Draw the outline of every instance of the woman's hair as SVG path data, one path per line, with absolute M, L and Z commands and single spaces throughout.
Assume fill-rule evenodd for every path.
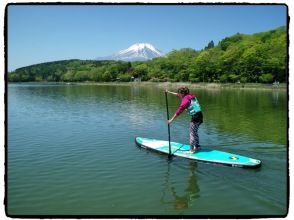
M 185 95 L 189 94 L 189 89 L 186 87 L 181 87 L 178 89 L 178 93 Z

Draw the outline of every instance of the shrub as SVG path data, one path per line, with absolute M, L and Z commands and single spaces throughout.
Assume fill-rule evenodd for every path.
M 259 82 L 264 83 L 272 83 L 273 81 L 273 75 L 269 73 L 267 74 L 263 74 L 260 76 L 259 77 Z

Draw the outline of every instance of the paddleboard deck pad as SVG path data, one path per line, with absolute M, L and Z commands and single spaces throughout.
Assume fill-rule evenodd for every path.
M 224 165 L 239 167 L 254 168 L 261 166 L 261 161 L 259 160 L 240 155 L 217 150 L 202 148 L 198 150 L 193 153 L 189 153 L 190 147 L 189 145 L 173 142 L 171 142 L 171 155 L 185 158 L 202 162 L 209 163 L 223 164 Z M 169 143 L 168 141 L 152 139 L 139 137 L 136 137 L 135 140 L 138 146 L 166 154 L 169 154 Z

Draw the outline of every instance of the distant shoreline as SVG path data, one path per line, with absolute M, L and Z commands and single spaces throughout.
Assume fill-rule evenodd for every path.
M 287 91 L 287 83 L 281 83 L 278 85 L 269 84 L 253 83 L 244 83 L 246 84 L 238 83 L 200 83 L 178 82 L 151 82 L 145 81 L 143 82 L 16 82 L 7 82 L 10 84 L 50 84 L 73 85 L 108 85 L 113 86 L 117 85 L 122 86 L 151 86 L 161 88 L 168 88 L 177 89 L 175 88 L 186 86 L 191 89 L 231 89 L 254 90 L 276 90 Z
M 159 82 L 161 83 L 155 82 L 141 82 L 142 85 L 153 85 L 157 87 L 164 88 L 177 88 L 181 87 L 186 86 L 191 89 L 250 89 L 255 90 L 253 89 L 260 90 L 282 90 L 286 91 L 287 89 L 287 85 L 286 83 L 282 83 L 278 85 L 269 84 L 253 83 L 244 83 L 246 84 L 239 83 L 241 84 L 233 83 L 199 83 L 179 82 Z

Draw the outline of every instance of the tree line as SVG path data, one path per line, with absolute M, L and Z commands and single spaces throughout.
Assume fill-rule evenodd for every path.
M 68 60 L 43 63 L 20 68 L 8 73 L 8 82 L 40 82 L 44 81 L 55 82 L 83 82 L 87 81 L 98 82 L 121 81 L 130 81 L 134 80 L 162 82 L 166 81 L 175 82 L 215 82 L 232 83 L 239 82 L 244 83 L 248 82 L 271 83 L 275 81 L 283 82 L 287 82 L 287 38 L 286 27 L 282 27 L 265 32 L 248 35 L 238 33 L 222 40 L 216 45 L 211 40 L 205 48 L 199 51 L 189 48 L 185 48 L 178 50 L 173 50 L 164 57 L 155 58 L 149 61 L 141 62 L 131 62 L 99 60 Z

